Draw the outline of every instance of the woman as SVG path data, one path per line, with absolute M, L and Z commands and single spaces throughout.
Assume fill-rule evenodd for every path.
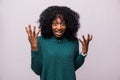
M 38 75 L 40 75 L 40 79 L 43 80 L 76 80 L 75 72 L 83 63 L 88 51 L 88 47 L 89 43 L 92 39 L 92 35 L 88 35 L 86 39 L 84 38 L 86 37 L 82 36 L 83 40 L 79 39 L 77 39 L 76 35 L 79 28 L 79 15 L 74 11 L 67 7 L 63 6 L 50 6 L 41 13 L 39 21 L 40 25 L 39 26 L 40 31 L 39 29 L 36 33 L 36 29 L 35 25 L 33 30 L 32 32 L 31 25 L 29 25 L 26 27 L 26 31 L 28 35 L 28 39 L 30 43 L 31 47 L 31 67 L 34 72 Z M 81 42 L 82 46 L 82 51 L 83 52 L 79 53 L 79 41 Z M 38 37 L 38 35 L 41 31 L 41 36 Z

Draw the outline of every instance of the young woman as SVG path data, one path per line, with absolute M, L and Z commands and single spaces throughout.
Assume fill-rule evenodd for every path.
M 31 25 L 26 26 L 26 31 L 28 35 L 28 39 L 30 43 L 31 49 L 31 67 L 34 72 L 38 75 L 39 75 L 41 80 L 76 80 L 76 77 L 75 72 L 84 62 L 84 60 L 87 54 L 88 50 L 89 43 L 92 39 L 92 35 L 88 34 L 86 39 L 83 34 L 82 38 L 83 38 L 82 40 L 77 38 L 76 35 L 79 28 L 80 27 L 79 22 L 79 14 L 69 8 L 64 6 L 50 6 L 41 13 L 39 21 L 39 29 L 36 33 L 36 29 L 35 25 L 33 30 L 32 31 Z M 79 54 L 79 41 L 81 42 L 82 46 L 82 50 Z M 38 35 L 41 31 L 41 36 L 38 36 Z

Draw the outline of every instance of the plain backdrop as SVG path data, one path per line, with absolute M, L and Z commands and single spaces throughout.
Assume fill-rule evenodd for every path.
M 31 60 L 30 45 L 28 41 L 27 35 L 25 31 L 25 26 L 29 24 L 38 26 L 37 20 L 38 21 L 40 13 L 47 7 L 52 5 L 56 5 L 67 6 L 74 10 L 80 14 L 80 21 L 81 27 L 78 32 L 78 38 L 81 38 L 82 34 L 86 35 L 89 33 L 93 35 L 93 39 L 90 43 L 88 55 L 86 58 L 84 65 L 76 71 L 76 74 L 77 80 L 120 80 L 120 0 L 0 0 L 0 80 L 39 80 L 39 76 L 36 75 L 31 69 Z M 80 52 L 81 50 L 81 43 L 80 45 Z

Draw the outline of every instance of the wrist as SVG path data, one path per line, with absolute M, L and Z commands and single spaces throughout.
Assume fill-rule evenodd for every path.
M 87 56 L 87 53 L 81 52 L 82 57 L 83 56 Z
M 34 51 L 38 51 L 38 47 L 35 47 L 31 46 L 31 50 Z
M 87 54 L 88 50 L 83 50 L 81 51 L 83 54 Z

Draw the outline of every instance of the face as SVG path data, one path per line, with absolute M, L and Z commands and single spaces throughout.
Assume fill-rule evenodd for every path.
M 59 18 L 55 18 L 57 19 L 53 20 L 52 25 L 52 31 L 55 37 L 60 38 L 64 35 L 66 28 L 65 21 L 64 21 Z

